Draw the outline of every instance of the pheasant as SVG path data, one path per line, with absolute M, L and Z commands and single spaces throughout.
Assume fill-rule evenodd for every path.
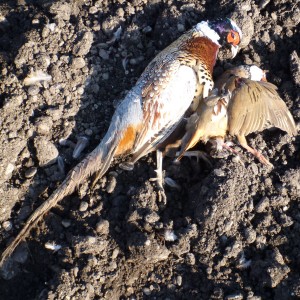
M 248 145 L 245 137 L 252 132 L 261 131 L 268 128 L 276 127 L 286 132 L 290 135 L 297 135 L 297 130 L 294 120 L 285 103 L 278 94 L 276 86 L 266 81 L 265 72 L 256 66 L 250 66 L 244 65 L 225 71 L 215 83 L 214 90 L 207 98 L 201 101 L 195 113 L 189 119 L 187 123 L 185 136 L 182 139 L 181 150 L 179 154 L 179 159 L 183 156 L 186 151 L 194 146 L 198 141 L 202 141 L 206 143 L 209 139 L 217 140 L 218 145 L 232 151 L 234 151 L 223 142 L 227 133 L 233 136 L 236 136 L 241 146 L 258 158 L 262 164 L 273 166 L 260 152 Z
M 190 106 L 195 107 L 202 97 L 207 97 L 213 86 L 212 73 L 220 46 L 226 45 L 230 46 L 234 57 L 237 52 L 242 36 L 241 31 L 234 21 L 227 19 L 218 19 L 213 21 L 204 21 L 200 22 L 161 52 L 152 60 L 136 83 L 116 109 L 107 132 L 98 146 L 84 159 L 70 171 L 65 179 L 49 198 L 36 209 L 28 219 L 23 228 L 2 254 L 0 263 L 0 267 L 19 244 L 23 240 L 27 237 L 30 231 L 47 212 L 66 196 L 74 192 L 75 188 L 91 175 L 97 172 L 98 178 L 104 175 L 112 163 L 113 159 L 119 157 L 129 157 L 128 169 L 132 166 L 138 159 L 155 150 L 172 132 Z M 161 186 L 161 156 L 158 151 L 158 186 Z

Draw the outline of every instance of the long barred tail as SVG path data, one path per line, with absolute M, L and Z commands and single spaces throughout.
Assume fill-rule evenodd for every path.
M 32 228 L 34 228 L 47 212 L 66 196 L 72 193 L 76 188 L 81 183 L 92 174 L 98 171 L 99 178 L 103 176 L 109 167 L 114 156 L 119 140 L 119 139 L 116 135 L 108 140 L 104 138 L 102 142 L 83 160 L 79 163 L 70 171 L 65 179 L 61 184 L 46 201 L 39 206 L 32 214 L 26 222 L 24 226 L 13 241 L 12 241 L 1 255 L 0 268 L 21 242 L 28 236 Z

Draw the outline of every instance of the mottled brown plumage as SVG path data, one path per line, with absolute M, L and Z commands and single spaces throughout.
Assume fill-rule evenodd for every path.
M 245 137 L 250 133 L 264 130 L 269 128 L 276 127 L 286 132 L 290 135 L 296 135 L 297 132 L 294 120 L 285 103 L 280 97 L 277 92 L 277 86 L 265 81 L 265 75 L 262 70 L 254 66 L 240 66 L 224 72 L 216 82 L 215 86 L 219 94 L 226 93 L 219 96 L 213 95 L 201 101 L 195 113 L 189 119 L 186 127 L 187 131 L 182 140 L 181 151 L 179 157 L 186 151 L 192 147 L 199 141 L 207 142 L 210 139 L 218 139 L 223 142 L 227 133 L 236 137 L 242 146 L 258 158 L 262 163 L 270 165 L 272 164 L 260 153 L 248 145 Z
M 277 92 L 277 87 L 270 83 L 261 81 L 259 82 L 254 81 L 244 78 L 236 78 L 235 83 L 236 87 L 232 93 L 232 96 L 228 108 L 228 131 L 231 136 L 236 136 L 240 144 L 247 150 L 257 157 L 262 163 L 271 165 L 265 157 L 255 149 L 252 148 L 248 145 L 245 137 L 251 133 L 274 127 L 278 128 L 286 132 L 292 136 L 297 134 L 297 131 L 294 120 L 286 105 Z

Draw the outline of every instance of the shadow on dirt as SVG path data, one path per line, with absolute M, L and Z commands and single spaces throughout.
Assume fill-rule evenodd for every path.
M 269 267 L 258 267 L 266 255 L 270 254 L 269 266 L 273 267 L 276 250 L 268 254 L 263 247 L 260 253 L 256 248 L 260 240 L 256 240 L 252 250 L 251 231 L 258 230 L 262 236 L 266 235 L 264 226 L 269 230 L 281 223 L 267 218 L 277 206 L 261 213 L 256 219 L 254 207 L 264 196 L 269 197 L 280 194 L 281 190 L 267 186 L 267 178 L 272 184 L 280 186 L 280 178 L 270 174 L 253 163 L 247 169 L 231 162 L 216 161 L 213 170 L 209 170 L 205 165 L 186 160 L 178 167 L 165 160 L 166 172 L 184 188 L 179 192 L 167 188 L 168 202 L 166 206 L 158 203 L 156 190 L 148 181 L 154 174 L 155 162 L 151 155 L 141 160 L 132 172 L 121 172 L 115 165 L 111 169 L 117 176 L 117 184 L 111 193 L 107 194 L 111 173 L 99 181 L 93 190 L 89 189 L 90 182 L 84 182 L 72 196 L 68 196 L 47 215 L 32 232 L 25 248 L 29 257 L 24 264 L 14 263 L 9 271 L 19 274 L 7 281 L 0 278 L 0 294 L 3 299 L 24 299 L 43 298 L 50 291 L 55 292 L 63 282 L 70 282 L 71 288 L 84 290 L 86 286 L 93 285 L 111 299 L 127 294 L 130 287 L 136 283 L 143 285 L 146 280 L 155 281 L 156 272 L 160 278 L 156 281 L 160 292 L 153 290 L 151 296 L 196 298 L 200 294 L 219 298 L 242 289 L 243 285 L 252 284 L 251 274 L 259 281 L 259 273 Z M 117 103 L 132 86 L 155 54 L 200 20 L 223 16 L 233 10 L 233 1 L 225 7 L 222 2 L 214 3 L 206 2 L 200 9 L 181 3 L 180 10 L 161 2 L 147 6 L 143 12 L 137 12 L 130 18 L 118 21 L 118 6 L 109 3 L 107 11 L 99 13 L 98 22 L 102 26 L 102 21 L 108 19 L 114 24 L 105 33 L 103 29 L 94 33 L 94 42 L 88 55 L 88 67 L 94 71 L 86 80 L 76 115 L 67 119 L 75 125 L 69 139 L 75 143 L 77 137 L 92 132 L 89 137 L 90 143 L 80 159 L 97 145 L 105 133 Z M 27 32 L 36 28 L 41 30 L 41 24 L 34 25 L 33 19 L 38 15 L 45 23 L 52 20 L 47 9 L 50 2 L 27 1 L 26 6 L 31 8 L 21 13 L 22 7 L 9 3 L 12 12 L 7 15 L 9 34 L 3 35 L 1 55 L 6 56 L 6 64 L 12 63 L 19 49 L 26 41 Z M 57 186 L 57 180 L 51 180 L 52 168 L 38 169 L 38 180 L 33 182 L 25 201 L 16 204 L 12 218 L 17 232 L 28 215 L 43 200 L 36 191 L 47 191 L 42 195 L 45 200 Z M 67 171 L 77 164 L 72 157 L 72 147 L 59 145 L 59 151 Z M 173 277 L 183 276 L 182 283 L 183 289 L 179 292 L 162 280 L 165 275 L 170 282 Z M 254 260 L 253 272 L 238 269 L 243 252 L 246 258 Z M 112 43 L 107 43 L 121 25 L 123 29 L 121 39 Z M 49 241 L 63 247 L 57 252 L 46 250 L 44 246 Z M 175 242 L 165 242 L 166 230 L 174 231 L 177 237 Z M 63 117 L 54 137 L 57 145 L 65 123 Z M 42 103 L 37 116 L 45 114 L 50 105 Z M 254 44 L 254 50 L 262 56 L 266 54 L 259 43 Z M 279 262 L 275 270 L 287 272 L 286 264 Z M 12 184 L 25 179 L 18 173 L 11 179 Z M 80 20 L 73 16 L 70 22 L 79 27 Z M 261 295 L 263 286 L 249 288 Z M 286 248 L 286 241 L 278 246 L 274 236 L 274 247 Z M 289 233 L 282 230 L 282 240 L 288 240 Z M 2 249 L 9 238 L 10 233 L 3 236 Z M 71 53 L 58 53 L 67 56 L 71 63 L 74 58 Z M 285 42 L 276 40 L 275 45 L 282 49 Z M 275 293 L 266 288 L 263 295 L 271 296 Z M 268 57 L 273 65 L 277 63 L 271 52 Z M 280 77 L 280 67 L 274 67 L 276 76 Z M 79 209 L 84 201 L 88 205 L 86 210 Z M 286 41 L 291 49 L 295 38 Z M 283 176 L 290 163 L 279 171 Z M 61 105 L 67 111 L 70 106 L 62 101 Z M 18 215 L 27 206 L 27 214 Z M 285 67 L 284 78 L 289 76 Z M 266 281 L 269 286 L 273 281 Z M 298 248 L 298 240 L 294 243 Z

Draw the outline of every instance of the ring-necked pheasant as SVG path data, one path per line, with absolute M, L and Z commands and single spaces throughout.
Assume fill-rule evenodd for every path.
M 143 156 L 156 149 L 171 133 L 193 102 L 195 108 L 200 99 L 207 97 L 213 86 L 212 71 L 215 64 L 219 48 L 224 45 L 230 45 L 234 57 L 243 34 L 237 26 L 231 19 L 219 19 L 212 21 L 204 21 L 199 23 L 156 56 L 147 67 L 137 82 L 117 108 L 113 116 L 108 130 L 102 141 L 91 153 L 69 172 L 66 178 L 47 200 L 36 209 L 26 222 L 23 228 L 2 254 L 0 264 L 1 265 L 43 216 L 62 199 L 73 192 L 77 186 L 92 174 L 97 172 L 99 177 L 104 175 L 115 157 L 132 155 L 129 162 L 133 163 Z M 159 182 L 162 176 L 158 174 Z

